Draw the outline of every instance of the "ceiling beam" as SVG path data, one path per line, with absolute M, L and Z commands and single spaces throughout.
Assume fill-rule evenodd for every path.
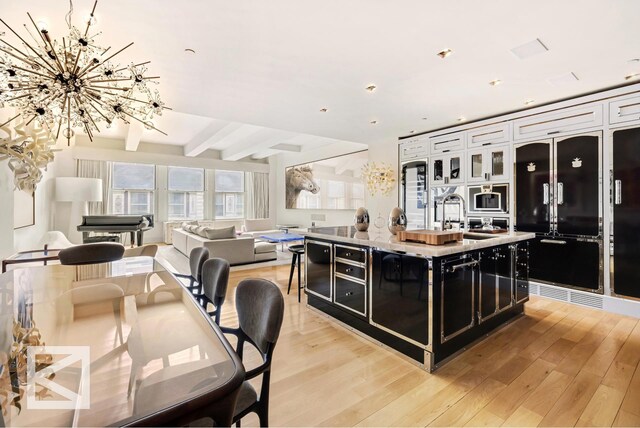
M 235 143 L 226 149 L 222 150 L 221 155 L 222 160 L 239 160 L 274 146 L 280 142 L 289 138 L 295 134 L 288 132 L 265 128 L 257 132 L 256 132 L 244 139 Z
M 273 146 L 270 148 L 272 149 L 280 151 L 295 152 L 300 152 L 302 151 L 302 147 L 298 145 L 281 143 Z
M 137 151 L 137 149 L 141 140 L 142 134 L 144 130 L 144 126 L 140 123 L 136 121 L 132 121 L 128 126 L 127 133 L 125 139 L 125 151 Z
M 240 128 L 243 124 L 219 120 L 213 120 L 213 122 L 195 136 L 184 147 L 184 155 L 186 156 L 193 157 L 198 155 L 210 148 L 214 144 Z

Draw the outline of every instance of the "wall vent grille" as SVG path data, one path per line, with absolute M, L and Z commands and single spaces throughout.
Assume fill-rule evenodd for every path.
M 603 300 L 604 300 L 602 296 L 593 295 L 581 293 L 571 292 L 570 295 L 570 302 L 581 305 L 599 309 L 603 309 Z
M 570 301 L 569 300 L 569 295 L 568 291 L 550 287 L 544 285 L 540 285 L 540 296 L 546 297 L 566 302 Z
M 529 290 L 531 294 L 539 295 L 539 288 L 538 284 L 532 283 L 530 283 L 529 286 Z

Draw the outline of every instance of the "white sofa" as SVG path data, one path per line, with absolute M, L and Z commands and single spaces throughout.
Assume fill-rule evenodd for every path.
M 282 230 L 275 229 L 272 219 L 245 219 L 242 228 L 242 236 L 251 236 L 255 238 L 259 238 L 259 236 L 267 234 L 278 233 Z
M 276 249 L 276 245 L 264 242 L 256 242 L 252 236 L 242 236 L 231 238 L 216 239 L 214 240 L 205 238 L 194 233 L 188 232 L 180 228 L 175 228 L 172 232 L 173 247 L 188 257 L 192 249 L 198 247 L 203 247 L 208 249 L 211 257 L 217 257 L 225 259 L 232 265 L 237 265 L 277 259 Z

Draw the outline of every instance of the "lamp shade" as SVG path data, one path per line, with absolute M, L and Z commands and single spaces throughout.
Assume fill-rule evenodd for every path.
M 56 177 L 56 201 L 63 202 L 98 202 L 102 201 L 102 180 L 94 178 L 74 177 Z

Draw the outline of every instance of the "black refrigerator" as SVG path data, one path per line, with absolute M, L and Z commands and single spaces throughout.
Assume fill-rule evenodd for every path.
M 426 160 L 403 162 L 401 168 L 401 207 L 404 211 L 407 219 L 407 229 L 411 230 L 420 229 L 425 229 L 427 224 L 427 209 L 428 205 L 427 182 L 427 164 Z
M 515 179 L 515 230 L 536 233 L 536 239 L 530 244 L 530 278 L 556 285 L 599 293 L 603 293 L 602 190 L 602 133 L 585 134 L 520 144 L 515 147 Z
M 610 267 L 612 290 L 617 295 L 640 298 L 640 244 L 639 240 L 640 234 L 640 127 L 614 131 L 612 148 L 613 174 L 613 217 L 612 221 L 613 259 Z

